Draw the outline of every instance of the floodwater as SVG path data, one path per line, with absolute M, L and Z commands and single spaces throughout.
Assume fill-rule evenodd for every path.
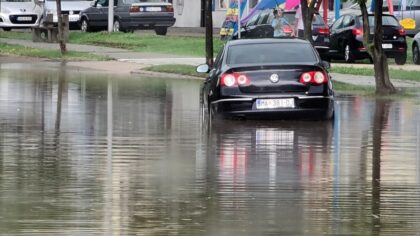
M 59 69 L 59 64 L 9 64 L 0 65 L 0 235 L 266 235 L 420 235 L 420 104 L 417 97 L 390 101 L 361 96 L 337 95 L 335 120 L 331 122 L 265 121 L 229 121 L 210 127 L 202 121 L 199 103 L 199 80 L 170 80 L 151 78 L 118 78 L 108 75 L 85 74 L 72 70 Z

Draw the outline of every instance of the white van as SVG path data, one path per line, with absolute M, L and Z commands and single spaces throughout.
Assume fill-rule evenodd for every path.
M 407 35 L 412 37 L 417 33 L 420 31 L 420 0 L 393 0 L 393 4 L 394 16 L 398 19 L 403 27 L 405 27 L 405 25 L 402 21 L 402 20 L 407 19 L 411 19 L 415 21 L 415 27 L 405 28 Z M 388 12 L 388 6 L 387 1 L 383 1 L 383 10 L 384 12 Z
M 40 21 L 42 14 L 43 10 L 41 1 L 35 0 L 0 0 L 0 28 L 6 31 L 9 31 L 14 28 L 29 28 L 38 25 Z
M 61 0 L 61 7 L 62 13 L 69 16 L 69 22 L 70 28 L 75 29 L 79 28 L 78 22 L 79 20 L 79 13 L 83 10 L 91 6 L 92 0 Z M 48 14 L 53 14 L 53 22 L 56 23 L 58 22 L 56 3 L 56 0 L 45 0 L 44 5 L 44 17 Z

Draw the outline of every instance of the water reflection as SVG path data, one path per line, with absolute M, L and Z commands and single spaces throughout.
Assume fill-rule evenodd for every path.
M 326 234 L 381 235 L 393 235 L 397 232 L 412 235 L 420 231 L 420 151 L 420 105 L 409 100 L 387 101 L 355 96 L 339 96 L 337 100 L 337 113 L 334 122 L 277 122 L 227 121 L 209 126 L 201 122 L 199 103 L 199 81 L 132 78 L 97 77 L 66 70 L 33 68 L 28 71 L 2 65 L 0 75 L 0 225 L 3 234 L 19 235 L 118 234 L 157 235 L 320 235 Z

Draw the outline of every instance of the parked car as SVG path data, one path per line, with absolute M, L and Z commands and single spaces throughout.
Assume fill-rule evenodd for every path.
M 61 0 L 61 6 L 62 14 L 67 15 L 68 15 L 69 19 L 69 26 L 71 29 L 75 29 L 79 28 L 79 24 L 78 23 L 79 19 L 79 15 L 81 11 L 90 7 L 93 1 L 91 0 Z M 43 15 L 45 20 L 47 14 L 52 14 L 53 16 L 53 23 L 57 24 L 58 22 L 56 3 L 56 0 L 45 0 L 44 7 L 44 13 Z
M 308 41 L 297 39 L 242 39 L 228 41 L 218 54 L 212 69 L 206 64 L 197 67 L 197 72 L 209 73 L 203 85 L 201 93 L 203 107 L 208 111 L 211 117 L 261 118 L 276 119 L 298 118 L 307 119 L 329 119 L 333 116 L 334 108 L 334 94 L 329 74 L 327 70 L 329 63 L 321 60 L 315 49 Z
M 420 32 L 414 36 L 414 37 L 412 45 L 413 63 L 419 65 L 420 63 L 420 49 L 419 51 L 420 45 Z
M 274 17 L 272 9 L 268 9 L 260 12 L 250 19 L 245 26 L 241 28 L 241 38 L 273 38 L 273 29 L 271 23 Z M 328 54 L 329 52 L 329 30 L 328 26 L 324 23 L 323 18 L 316 12 L 312 25 L 312 33 L 314 42 L 314 46 L 320 55 L 323 60 L 329 60 Z M 294 29 L 295 17 L 296 11 L 283 11 L 283 16 Z M 283 28 L 284 31 L 289 37 L 293 31 L 287 24 Z M 236 33 L 233 37 L 234 40 L 238 37 Z
M 9 31 L 14 28 L 29 28 L 38 25 L 42 15 L 42 8 L 41 3 L 37 0 L 0 0 L 0 27 L 5 31 Z
M 363 43 L 363 21 L 361 15 L 351 14 L 346 14 L 337 19 L 330 28 L 331 35 L 330 36 L 330 57 L 343 59 L 347 62 L 352 62 L 358 59 L 370 58 L 366 48 Z M 382 46 L 387 57 L 395 59 L 396 64 L 401 65 L 406 64 L 407 53 L 406 32 L 400 25 L 397 19 L 391 15 L 384 14 L 382 18 L 383 28 L 383 42 Z M 370 34 L 369 39 L 373 40 L 374 24 L 374 14 L 368 16 L 370 28 Z
M 172 26 L 175 22 L 173 5 L 163 0 L 114 0 L 115 7 L 114 8 L 114 17 L 113 30 L 114 32 L 123 31 L 123 32 L 132 31 L 136 29 L 154 29 L 157 35 L 166 35 L 168 27 Z M 85 10 L 80 13 L 80 23 L 82 32 L 88 32 L 96 30 L 105 30 L 108 26 L 108 0 L 96 0 L 91 7 Z
M 420 32 L 420 0 L 393 0 L 393 7 L 394 13 L 393 15 L 400 21 L 406 19 L 413 19 L 415 24 L 411 27 L 405 29 L 406 31 L 407 36 L 413 37 L 416 33 Z M 383 6 L 383 12 L 387 12 L 389 11 L 387 1 L 384 1 Z

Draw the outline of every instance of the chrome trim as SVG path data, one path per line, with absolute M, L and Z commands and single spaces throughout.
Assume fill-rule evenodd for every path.
M 316 48 L 329 49 L 329 47 L 327 46 L 313 46 Z
M 211 102 L 211 104 L 215 104 L 223 102 L 235 102 L 248 101 L 252 101 L 256 99 L 274 99 L 289 98 L 306 99 L 310 99 L 329 98 L 334 98 L 331 96 L 292 96 L 288 95 L 278 96 L 272 96 L 266 95 L 268 96 L 262 96 L 247 98 L 238 98 L 222 99 L 215 101 Z

